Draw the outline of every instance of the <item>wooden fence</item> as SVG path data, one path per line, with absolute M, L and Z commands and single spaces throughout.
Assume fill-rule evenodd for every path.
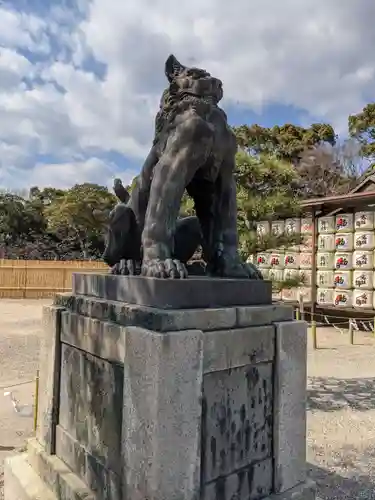
M 57 293 L 70 292 L 72 285 L 72 274 L 75 272 L 95 272 L 107 270 L 108 268 L 102 261 L 58 261 L 16 260 L 0 259 L 0 298 L 47 298 L 52 297 Z

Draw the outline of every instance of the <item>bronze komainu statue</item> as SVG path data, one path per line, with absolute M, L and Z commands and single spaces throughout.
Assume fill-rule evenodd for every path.
M 235 136 L 228 126 L 226 114 L 218 105 L 223 96 L 222 82 L 202 69 L 184 67 L 172 54 L 165 63 L 165 72 L 170 86 L 164 91 L 155 123 L 155 135 L 153 144 L 130 196 L 117 187 L 121 202 L 110 215 L 108 241 L 103 258 L 109 265 L 114 266 L 114 272 L 162 278 L 184 278 L 188 275 L 185 264 L 201 242 L 206 265 L 206 273 L 211 276 L 233 278 L 262 278 L 255 266 L 241 262 L 238 252 L 236 189 L 234 175 L 237 146 Z M 180 205 L 185 190 L 194 199 L 196 216 L 178 220 Z M 117 264 L 121 259 L 125 259 L 121 270 Z

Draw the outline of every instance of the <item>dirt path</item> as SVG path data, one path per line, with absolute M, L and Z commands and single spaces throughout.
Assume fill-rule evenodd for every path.
M 318 484 L 318 493 L 322 500 L 346 499 L 375 500 L 375 338 L 367 334 L 357 334 L 355 341 L 362 345 L 350 346 L 347 332 L 341 334 L 331 328 L 322 328 L 318 330 L 319 350 L 315 352 L 309 344 L 308 359 L 308 461 L 311 474 Z M 14 384 L 33 380 L 37 369 L 42 306 L 52 301 L 12 300 L 0 299 L 0 496 L 1 500 L 2 463 L 5 457 L 24 445 L 26 438 L 32 434 L 33 422 L 31 410 L 35 387 L 33 382 L 12 389 L 15 396 L 25 408 L 23 417 L 15 413 L 10 398 L 4 396 L 4 387 Z
M 34 381 L 38 364 L 39 337 L 41 326 L 42 305 L 51 303 L 51 300 L 14 300 L 0 299 L 0 500 L 2 499 L 2 464 L 5 457 L 24 445 L 25 441 L 33 432 L 33 424 L 32 407 L 35 391 L 35 385 Z M 11 399 L 3 394 L 5 390 L 12 391 L 14 396 L 24 407 L 19 414 L 15 413 Z M 33 382 L 11 388 L 9 386 L 29 381 Z
M 354 341 L 360 345 L 350 346 L 348 333 L 341 334 L 332 328 L 319 329 L 318 337 L 320 349 L 314 352 L 310 347 L 308 355 L 308 459 L 312 477 L 317 481 L 319 495 L 322 500 L 345 499 L 375 500 L 375 338 L 369 334 L 357 333 Z

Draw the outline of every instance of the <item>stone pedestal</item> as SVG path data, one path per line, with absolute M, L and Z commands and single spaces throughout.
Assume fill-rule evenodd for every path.
M 292 320 L 292 310 L 289 306 L 271 304 L 271 283 L 255 281 L 198 279 L 174 282 L 147 278 L 81 274 L 75 276 L 72 294 L 57 295 L 53 306 L 44 308 L 44 335 L 42 342 L 38 429 L 36 437 L 29 442 L 27 453 L 7 460 L 5 466 L 5 500 L 14 500 L 22 498 L 124 500 L 199 500 L 315 499 L 314 486 L 306 477 L 306 423 L 305 412 L 306 376 L 306 323 Z

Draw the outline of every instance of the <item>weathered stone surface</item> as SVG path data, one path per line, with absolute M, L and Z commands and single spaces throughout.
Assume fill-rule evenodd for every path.
M 92 296 L 112 300 L 116 300 L 128 303 L 168 309 L 215 308 L 234 306 L 271 304 L 272 286 L 271 281 L 243 279 L 218 279 L 203 277 L 197 277 L 186 279 L 164 279 L 135 276 L 118 276 L 107 274 L 73 273 L 73 294 Z
M 122 438 L 124 471 L 123 476 L 125 482 L 123 486 L 127 498 L 134 500 L 197 500 L 200 491 L 201 431 L 201 397 L 203 370 L 203 333 L 198 330 L 161 334 L 135 327 L 128 327 L 126 334 L 126 349 L 124 365 L 124 393 Z
M 276 324 L 276 354 L 274 388 L 274 475 L 275 493 L 280 493 L 292 488 L 306 479 L 306 386 L 307 326 L 304 321 L 292 321 Z
M 125 356 L 125 328 L 113 323 L 102 321 L 66 311 L 62 313 L 61 324 L 61 341 L 70 345 L 74 346 L 95 356 L 108 360 L 122 364 Z
M 257 365 L 249 365 L 242 367 L 204 375 L 203 384 L 204 402 L 203 435 L 202 440 L 205 482 L 209 482 L 221 476 L 230 474 L 255 462 L 270 457 L 272 453 L 272 363 L 265 363 Z
M 265 325 L 276 322 L 289 321 L 293 320 L 293 308 L 288 305 L 273 305 L 266 306 L 257 306 L 237 307 L 237 324 L 239 327 Z
M 204 487 L 203 500 L 256 500 L 270 494 L 272 486 L 272 458 L 261 461 L 228 476 L 220 477 L 214 481 L 208 484 Z
M 304 482 L 299 484 L 293 488 L 282 493 L 272 495 L 264 499 L 265 500 L 322 500 L 316 497 L 316 485 L 312 480 L 308 479 Z
M 61 314 L 64 308 L 56 306 L 44 306 L 43 311 L 43 334 L 41 340 L 39 370 L 39 393 L 38 416 L 38 424 L 36 434 L 37 438 L 48 453 L 54 453 L 55 435 L 55 431 L 58 415 L 60 380 L 60 338 Z
M 205 331 L 209 330 L 226 329 L 235 327 L 236 323 L 236 308 L 197 309 L 171 310 L 161 309 L 144 306 L 126 304 L 116 301 L 108 301 L 91 297 L 68 294 L 57 294 L 55 297 L 55 303 L 74 313 L 103 321 L 112 322 L 124 326 L 138 326 L 155 331 L 173 331 L 186 330 L 194 328 Z
M 63 460 L 70 468 L 74 472 L 79 476 L 90 489 L 94 493 L 102 500 L 122 500 L 121 493 L 121 481 L 120 476 L 105 468 L 102 463 L 97 460 L 94 456 L 87 452 L 87 450 L 68 434 L 64 430 L 61 426 L 57 426 L 56 433 L 56 450 L 57 456 Z
M 44 482 L 55 494 L 58 500 L 97 500 L 97 497 L 77 475 L 59 458 L 55 455 L 48 455 L 39 443 L 34 439 L 29 439 L 27 449 L 27 461 L 32 467 L 37 474 Z
M 66 344 L 62 344 L 61 383 L 59 424 L 107 469 L 121 474 L 121 439 L 123 382 L 123 367 L 92 356 Z
M 259 363 L 273 360 L 274 352 L 275 328 L 272 326 L 259 326 L 236 329 L 208 332 L 204 334 L 204 373 L 209 373 L 215 371 L 221 371 L 246 365 Z

